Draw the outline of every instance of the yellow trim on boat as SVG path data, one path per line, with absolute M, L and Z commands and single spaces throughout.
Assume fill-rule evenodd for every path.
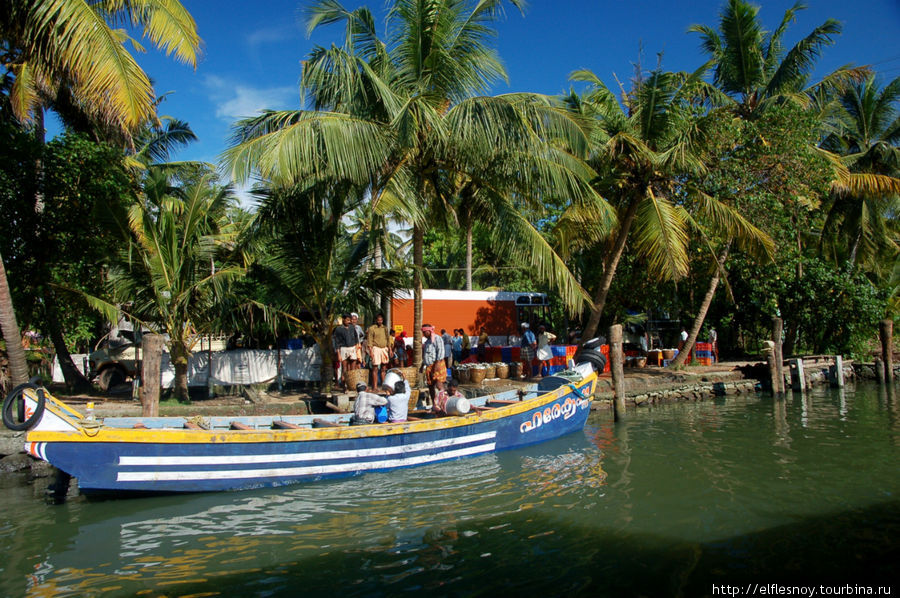
M 527 400 L 485 411 L 476 411 L 463 416 L 444 417 L 420 421 L 352 426 L 268 430 L 187 430 L 168 428 L 145 429 L 101 427 L 88 437 L 81 429 L 75 431 L 28 431 L 26 442 L 115 442 L 181 444 L 286 442 L 317 440 L 350 439 L 432 431 L 470 425 L 485 421 L 499 420 L 540 407 L 572 392 L 572 386 L 566 384 L 546 394 Z M 583 393 L 589 402 L 595 388 L 596 372 L 585 379 L 573 386 L 578 389 L 587 386 Z

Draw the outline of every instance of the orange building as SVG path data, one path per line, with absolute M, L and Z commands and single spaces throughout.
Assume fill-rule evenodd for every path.
M 518 334 L 520 323 L 527 322 L 533 325 L 549 319 L 549 307 L 546 294 L 536 293 L 496 291 L 463 291 L 424 289 L 423 294 L 423 322 L 434 326 L 437 331 L 445 329 L 449 332 L 462 327 L 468 335 L 478 336 L 481 326 L 485 327 L 490 337 L 504 337 L 512 333 Z M 398 332 L 405 331 L 410 338 L 413 332 L 414 312 L 414 299 L 411 291 L 402 291 L 392 300 L 392 326 Z

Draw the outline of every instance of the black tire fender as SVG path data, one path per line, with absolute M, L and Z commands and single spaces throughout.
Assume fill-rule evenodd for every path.
M 29 429 L 41 419 L 45 410 L 46 398 L 43 388 L 33 382 L 41 379 L 33 378 L 30 382 L 17 386 L 5 398 L 2 408 L 2 421 L 7 428 L 14 431 L 24 431 Z M 34 413 L 30 417 L 26 417 L 24 395 L 25 390 L 35 390 L 37 397 L 37 406 Z M 16 414 L 12 413 L 14 404 L 16 408 Z

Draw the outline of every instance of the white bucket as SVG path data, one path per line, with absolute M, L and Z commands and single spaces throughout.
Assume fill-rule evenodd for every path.
M 397 370 L 393 370 L 393 369 L 388 371 L 384 377 L 383 381 L 382 386 L 386 386 L 393 390 L 395 387 L 396 383 L 404 379 L 402 375 Z
M 450 415 L 466 415 L 471 409 L 471 405 L 467 399 L 463 397 L 452 397 L 447 400 L 445 408 L 446 413 Z

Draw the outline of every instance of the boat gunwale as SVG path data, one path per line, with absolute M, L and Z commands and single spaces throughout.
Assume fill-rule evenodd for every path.
M 41 430 L 30 430 L 25 437 L 26 442 L 94 443 L 99 442 L 119 443 L 192 444 L 255 443 L 277 443 L 328 440 L 339 440 L 373 438 L 449 429 L 500 420 L 539 408 L 570 394 L 578 394 L 587 386 L 586 400 L 590 401 L 597 373 L 593 372 L 580 381 L 563 384 L 558 388 L 522 401 L 485 410 L 477 409 L 467 415 L 442 417 L 417 421 L 333 427 L 288 429 L 230 430 L 202 430 L 167 428 L 125 428 L 101 427 L 95 430 L 78 429 L 69 431 Z

